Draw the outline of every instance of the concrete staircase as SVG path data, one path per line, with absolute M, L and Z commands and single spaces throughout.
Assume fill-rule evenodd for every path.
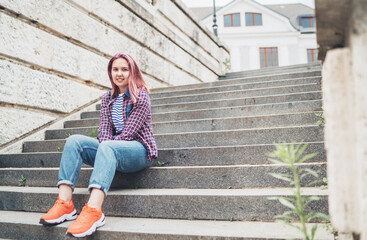
M 274 217 L 287 209 L 278 202 L 267 197 L 292 195 L 292 191 L 287 184 L 270 176 L 269 172 L 285 173 L 288 169 L 269 163 L 265 154 L 274 150 L 273 143 L 284 141 L 309 142 L 308 152 L 319 152 L 318 156 L 303 165 L 320 172 L 322 178 L 327 174 L 322 129 L 315 125 L 318 119 L 313 112 L 321 111 L 321 78 L 320 67 L 315 66 L 308 70 L 303 67 L 266 72 L 249 77 L 237 76 L 216 82 L 157 89 L 151 91 L 153 128 L 159 151 L 159 162 L 149 169 L 130 175 L 117 173 L 103 207 L 104 212 L 107 216 L 106 225 L 98 230 L 90 239 L 272 239 L 302 238 L 298 232 L 287 226 L 274 222 Z M 65 122 L 65 128 L 47 131 L 44 141 L 24 142 L 22 154 L 0 154 L 0 238 L 33 239 L 66 239 L 65 232 L 70 222 L 53 227 L 44 227 L 38 224 L 38 218 L 52 206 L 57 196 L 56 187 L 59 163 L 66 137 L 72 134 L 94 135 L 99 123 L 99 107 L 95 111 L 82 113 L 81 120 Z M 76 207 L 79 212 L 88 198 L 87 186 L 92 169 L 85 165 L 80 174 L 74 196 Z M 313 210 L 328 213 L 327 192 L 316 186 L 304 189 L 304 195 L 325 196 L 324 200 L 309 205 Z M 316 239 L 334 239 L 321 226 Z M 22 175 L 26 178 L 27 187 L 18 187 L 19 180 Z

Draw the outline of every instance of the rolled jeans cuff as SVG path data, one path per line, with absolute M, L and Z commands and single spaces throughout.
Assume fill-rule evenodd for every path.
M 103 188 L 101 185 L 97 184 L 90 184 L 88 187 L 88 191 L 91 192 L 93 188 L 95 188 L 101 190 L 105 193 L 105 198 L 107 195 L 107 189 Z
M 62 180 L 57 183 L 57 187 L 58 187 L 62 184 L 63 184 L 67 185 L 71 187 L 73 192 L 74 192 L 75 186 L 71 181 L 67 180 Z

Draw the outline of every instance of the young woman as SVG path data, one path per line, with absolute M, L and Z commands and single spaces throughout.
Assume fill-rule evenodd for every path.
M 98 140 L 90 137 L 79 135 L 72 135 L 67 139 L 61 159 L 58 182 L 59 195 L 53 207 L 44 215 L 40 219 L 40 223 L 46 225 L 58 224 L 67 220 L 76 220 L 67 230 L 67 234 L 77 237 L 83 237 L 91 234 L 99 227 L 104 225 L 105 219 L 102 209 L 102 204 L 111 184 L 116 170 L 125 173 L 135 172 L 150 167 L 158 154 L 151 126 L 151 109 L 147 86 L 136 63 L 130 55 L 119 53 L 112 57 L 108 64 L 108 73 L 112 86 L 112 90 L 104 94 L 101 101 L 100 124 L 98 131 Z M 89 184 L 90 197 L 77 218 L 72 198 L 72 194 L 83 162 L 94 167 Z

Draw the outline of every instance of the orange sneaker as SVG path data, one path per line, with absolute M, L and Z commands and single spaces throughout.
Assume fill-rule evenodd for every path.
M 97 228 L 103 226 L 105 223 L 105 217 L 101 210 L 98 210 L 94 208 L 89 207 L 86 203 L 76 221 L 67 229 L 67 235 L 77 237 L 83 237 L 89 235 L 90 235 L 95 232 Z
M 76 219 L 77 215 L 76 211 L 74 207 L 74 205 L 72 199 L 68 205 L 64 200 L 63 200 L 58 197 L 54 205 L 46 214 L 41 217 L 39 223 L 45 225 L 52 225 L 61 223 L 67 220 L 72 220 Z

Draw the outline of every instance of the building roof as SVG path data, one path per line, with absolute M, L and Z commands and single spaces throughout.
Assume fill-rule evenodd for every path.
M 314 16 L 315 9 L 314 11 L 314 9 L 303 4 L 297 3 L 299 4 L 282 4 L 266 5 L 262 5 L 290 19 L 292 25 L 298 29 L 299 29 L 299 27 L 298 16 L 303 15 L 310 15 Z M 200 7 L 198 8 L 190 8 L 191 11 L 202 20 L 208 16 L 213 14 L 213 7 Z M 224 7 L 219 7 L 215 10 L 219 11 L 219 10 Z
M 201 20 L 207 17 L 208 16 L 213 14 L 213 7 L 199 7 L 195 8 L 190 8 L 191 11 Z M 223 7 L 216 7 L 216 11 L 217 11 Z
M 280 14 L 289 18 L 292 24 L 298 28 L 299 24 L 298 17 L 301 15 L 305 16 L 306 15 L 310 16 L 314 16 L 314 9 L 303 4 L 298 3 L 300 4 L 284 4 L 268 5 L 264 5 L 268 8 Z

